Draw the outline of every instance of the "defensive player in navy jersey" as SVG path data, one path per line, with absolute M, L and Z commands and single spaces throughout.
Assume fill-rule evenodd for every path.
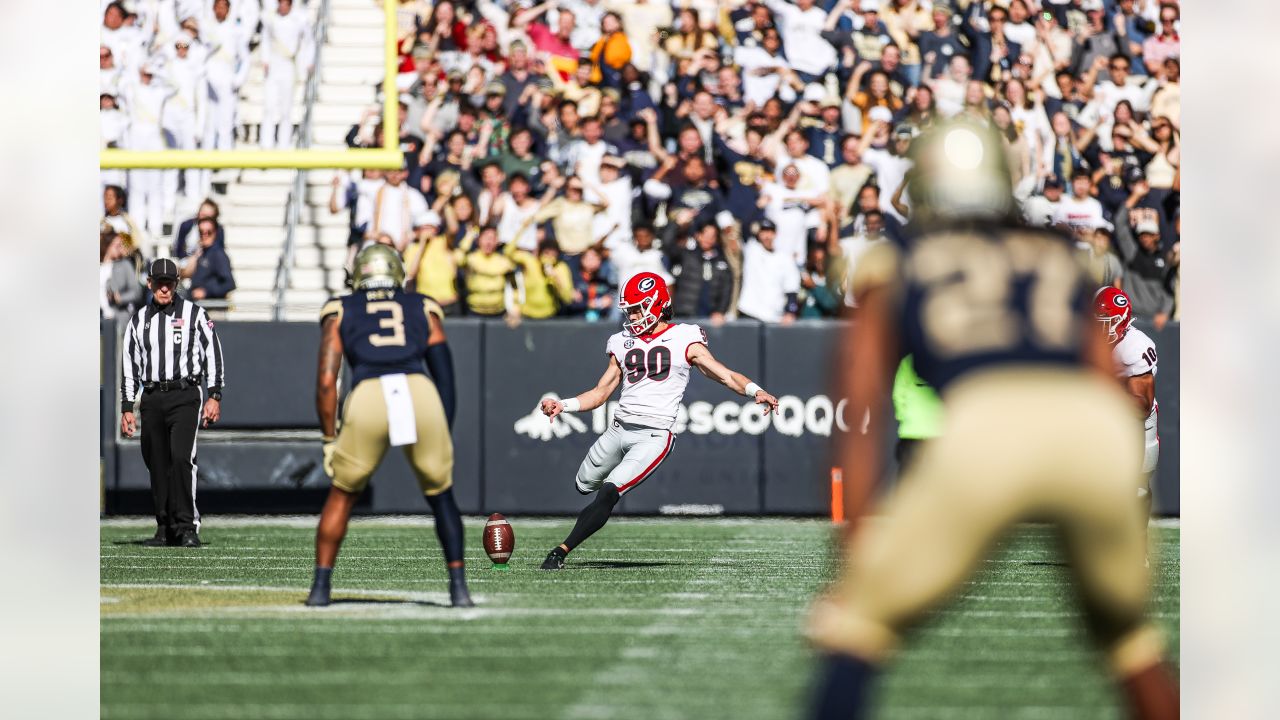
M 1091 634 L 1108 655 L 1109 667 L 1122 684 L 1136 718 L 1170 718 L 1178 715 L 1177 687 L 1162 663 L 1160 635 L 1143 618 L 1147 592 L 1142 523 L 1132 498 L 1142 459 L 1134 404 L 1116 386 L 1110 348 L 1089 308 L 1093 290 L 1066 237 L 1017 225 L 1005 157 L 995 133 L 966 121 L 943 123 L 912 145 L 916 169 L 909 185 L 914 231 L 902 249 L 886 242 L 859 262 L 861 313 L 843 348 L 842 384 L 853 417 L 879 417 L 898 358 L 911 353 L 918 376 L 940 391 L 944 415 L 941 435 L 922 448 L 877 520 L 863 521 L 881 464 L 882 424 L 872 421 L 864 433 L 851 433 L 841 449 L 849 524 L 842 575 L 813 606 L 808 634 L 825 654 L 812 717 L 827 720 L 867 717 L 867 694 L 878 666 L 886 660 L 904 632 L 969 577 L 1001 534 L 1023 519 L 1045 519 L 1058 526 Z
M 324 438 L 324 466 L 333 482 L 317 528 L 315 575 L 307 605 L 329 605 L 332 573 L 353 506 L 389 447 L 403 447 L 434 516 L 436 529 L 447 563 L 451 603 L 455 606 L 472 607 L 464 575 L 462 520 L 452 492 L 453 449 L 450 431 L 456 404 L 452 363 L 442 323 L 443 311 L 432 298 L 402 290 L 404 271 L 399 255 L 387 246 L 373 245 L 361 251 L 354 262 L 354 293 L 328 302 L 321 311 L 322 336 L 317 377 L 317 409 Z M 352 370 L 352 388 L 345 404 L 341 432 L 337 434 L 337 383 L 343 355 Z M 424 374 L 424 359 L 431 378 Z

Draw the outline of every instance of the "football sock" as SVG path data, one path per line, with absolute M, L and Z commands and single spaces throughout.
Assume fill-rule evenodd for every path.
M 451 488 L 439 494 L 426 497 L 434 516 L 436 530 L 447 564 L 460 563 L 464 556 L 463 524 Z
M 332 567 L 315 566 L 315 573 L 311 589 L 306 604 L 310 606 L 321 606 L 328 605 L 330 601 Z
M 876 671 L 872 664 L 854 656 L 842 654 L 828 654 L 821 663 L 822 668 L 811 720 L 851 720 L 867 717 L 866 696 Z
M 1122 684 L 1128 699 L 1132 717 L 1138 720 L 1176 720 L 1179 716 L 1179 694 L 1176 682 L 1164 663 L 1158 663 L 1124 678 Z
M 329 586 L 331 583 L 331 578 L 333 571 L 333 567 L 324 567 L 316 566 L 314 575 L 313 586 Z
M 576 549 L 579 545 L 605 525 L 620 497 L 617 487 L 607 483 L 596 493 L 596 499 L 581 512 L 572 531 L 563 544 L 571 550 Z

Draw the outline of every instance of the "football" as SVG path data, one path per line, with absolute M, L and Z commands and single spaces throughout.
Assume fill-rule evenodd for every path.
M 505 565 L 511 556 L 515 547 L 515 537 L 513 529 L 508 520 L 501 513 L 494 513 L 488 517 L 485 525 L 483 537 L 484 550 L 493 563 Z

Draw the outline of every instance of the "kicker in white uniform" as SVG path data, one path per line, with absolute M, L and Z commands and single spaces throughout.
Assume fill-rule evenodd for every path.
M 739 373 L 718 362 L 709 351 L 705 332 L 695 324 L 670 324 L 671 298 L 664 279 L 652 272 L 640 272 L 627 281 L 618 303 L 624 314 L 624 331 L 611 336 L 606 346 L 609 363 L 596 387 L 566 400 L 543 399 L 541 410 L 552 420 L 562 412 L 589 411 L 604 404 L 621 383 L 623 392 L 609 429 L 593 444 L 578 470 L 574 483 L 581 494 L 597 493 L 595 499 L 580 514 L 566 541 L 552 549 L 540 569 L 562 570 L 566 555 L 605 525 L 619 499 L 652 475 L 670 454 L 675 441 L 672 429 L 692 368 L 767 407 L 766 413 L 778 408 L 776 398 Z
M 1107 329 L 1109 341 L 1113 344 L 1113 355 L 1117 376 L 1134 399 L 1144 419 L 1144 450 L 1142 472 L 1149 487 L 1139 488 L 1139 494 L 1149 505 L 1150 501 L 1149 483 L 1151 474 L 1155 471 L 1159 459 L 1158 404 L 1155 398 L 1155 378 L 1158 368 L 1158 359 L 1154 341 L 1140 329 L 1132 327 L 1133 317 L 1129 297 L 1122 291 L 1112 287 L 1104 287 L 1095 294 L 1095 314 Z

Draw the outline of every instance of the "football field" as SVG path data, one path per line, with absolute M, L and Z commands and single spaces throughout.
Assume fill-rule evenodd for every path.
M 447 608 L 446 576 L 429 518 L 355 520 L 334 573 L 334 606 L 314 609 L 303 606 L 312 571 L 314 518 L 249 519 L 206 517 L 199 550 L 139 546 L 155 529 L 151 520 L 105 520 L 101 532 L 101 706 L 103 718 L 243 718 L 504 720 L 718 718 L 775 720 L 802 717 L 813 674 L 813 657 L 798 632 L 810 597 L 828 579 L 831 525 L 817 520 L 749 519 L 614 519 L 554 573 L 537 571 L 547 549 L 564 538 L 573 520 L 510 517 L 518 543 L 509 571 L 492 570 L 480 546 L 481 518 L 467 518 L 469 580 L 478 608 Z M 1028 524 L 1007 539 L 952 605 L 914 633 L 880 688 L 877 716 L 888 718 L 1119 718 L 1118 699 L 1085 635 L 1049 527 Z M 1171 660 L 1178 661 L 1179 528 L 1152 527 L 1152 614 L 1169 640 Z

